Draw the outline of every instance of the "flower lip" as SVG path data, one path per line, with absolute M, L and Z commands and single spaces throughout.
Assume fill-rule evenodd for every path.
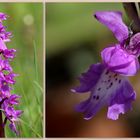
M 119 115 L 119 114 L 123 114 L 132 108 L 131 107 L 132 101 L 136 100 L 135 99 L 135 93 L 133 89 L 127 79 L 128 78 L 123 77 L 120 75 L 112 72 L 107 69 L 104 69 L 99 80 L 97 82 L 92 88 L 90 91 L 90 95 L 89 98 L 77 105 L 76 106 L 75 110 L 84 114 L 84 119 L 87 120 L 88 120 L 95 116 L 98 111 L 106 105 L 108 105 L 108 112 L 107 117 L 110 119 L 114 120 L 118 119 Z

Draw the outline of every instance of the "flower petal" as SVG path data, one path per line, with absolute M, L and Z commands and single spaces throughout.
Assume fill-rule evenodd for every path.
M 0 12 L 0 23 L 2 20 L 6 20 L 8 16 L 5 14 Z
M 111 71 L 127 76 L 132 76 L 136 74 L 139 69 L 139 63 L 137 57 L 133 55 L 128 54 L 127 52 L 120 47 L 120 45 L 116 45 L 116 46 L 105 48 L 101 53 L 102 58 L 105 64 Z
M 15 132 L 18 137 L 19 133 L 16 128 L 16 126 L 14 122 L 11 122 L 9 125 L 10 129 L 14 132 Z
M 0 40 L 0 51 L 2 51 L 6 49 L 7 49 L 7 48 L 3 40 L 1 38 Z
M 82 102 L 76 106 L 76 110 L 79 112 L 85 113 L 84 114 L 84 118 L 87 120 L 91 119 L 94 115 L 95 116 L 98 111 L 105 105 L 111 104 L 112 98 L 114 98 L 118 92 L 118 90 L 124 86 L 123 83 L 124 82 L 126 81 L 125 77 L 122 76 L 112 72 L 107 69 L 105 69 L 101 75 L 100 78 L 96 84 L 92 90 L 91 88 L 91 93 L 89 98 L 85 101 Z M 126 90 L 125 88 L 125 90 L 124 93 Z M 129 88 L 128 90 L 130 91 Z
M 3 54 L 5 58 L 9 58 L 13 59 L 15 56 L 15 54 L 13 54 L 17 51 L 14 49 L 5 49 L 3 52 Z
M 77 87 L 71 90 L 73 92 L 86 92 L 91 90 L 95 85 L 100 77 L 100 76 L 104 69 L 104 65 L 100 63 L 96 63 L 98 64 L 94 64 L 90 66 L 89 70 L 85 73 L 83 73 L 79 79 L 80 83 L 80 86 Z
M 118 11 L 99 11 L 101 12 L 96 12 L 95 15 L 94 15 L 97 20 L 109 28 L 113 33 L 117 39 L 120 43 L 124 43 L 124 41 L 128 38 L 128 34 L 129 34 L 127 26 L 123 23 L 122 18 L 122 13 Z
M 9 97 L 8 102 L 10 104 L 15 105 L 19 104 L 18 98 L 21 98 L 21 96 L 14 94 L 13 94 Z
M 110 105 L 108 109 L 107 117 L 110 119 L 117 120 L 119 116 L 119 114 L 123 113 L 121 114 L 123 114 L 127 112 L 127 111 L 131 109 L 131 102 L 135 100 L 136 96 L 135 98 L 136 95 L 133 89 L 128 81 L 125 81 L 120 88 L 116 93 L 116 94 L 111 100 Z

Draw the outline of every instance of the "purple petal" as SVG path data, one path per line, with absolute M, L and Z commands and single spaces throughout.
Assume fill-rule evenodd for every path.
M 19 132 L 17 131 L 15 123 L 12 122 L 12 124 L 11 122 L 9 126 L 12 131 L 16 133 L 17 137 L 19 134 Z
M 13 116 L 14 110 L 15 112 L 14 108 L 9 106 L 5 104 L 5 109 L 3 106 L 3 110 L 5 111 L 6 118 L 7 117 L 10 121 Z
M 5 42 L 7 42 L 11 41 L 10 38 L 12 37 L 12 33 L 10 32 L 5 32 L 7 31 L 4 32 L 0 34 L 0 38 Z
M 77 111 L 80 112 L 84 113 L 84 117 L 87 121 L 88 120 L 95 116 L 98 111 L 104 106 L 109 104 L 110 106 L 113 105 L 114 101 L 113 103 L 114 99 L 116 102 L 118 98 L 118 103 L 124 103 L 124 95 L 122 94 L 117 95 L 119 94 L 117 93 L 121 93 L 120 90 L 124 92 L 122 93 L 126 93 L 125 95 L 125 99 L 130 100 L 133 98 L 134 100 L 134 93 L 132 88 L 126 79 L 122 76 L 112 72 L 107 69 L 105 69 L 101 75 L 100 78 L 94 87 L 91 91 L 90 97 L 86 100 L 77 105 L 76 108 Z M 129 109 L 129 101 L 128 104 L 124 104 L 126 105 L 125 107 Z
M 77 105 L 76 106 L 76 111 L 81 112 L 85 112 L 87 108 L 91 105 L 90 98 L 88 98 L 88 99 L 84 101 Z
M 11 72 L 12 72 L 12 67 L 10 65 L 8 60 L 0 60 L 0 70 L 5 70 Z
M 93 88 L 97 82 L 100 77 L 101 74 L 104 69 L 104 65 L 100 63 L 96 64 L 94 64 L 90 66 L 89 70 L 85 73 L 83 73 L 79 79 L 80 81 L 80 86 L 77 87 L 71 90 L 73 92 L 86 92 L 91 90 L 91 88 Z
M 4 93 L 9 91 L 10 90 L 10 86 L 9 88 L 8 84 L 4 85 L 1 86 L 1 91 Z
M 14 78 L 17 76 L 18 76 L 18 74 L 10 73 L 7 75 L 5 75 L 5 80 L 7 83 L 14 84 L 15 82 Z
M 15 56 L 15 54 L 13 54 L 17 51 L 14 49 L 9 49 L 11 50 L 5 49 L 3 52 L 3 54 L 5 58 L 9 58 L 13 59 Z
M 120 43 L 124 43 L 124 42 L 128 37 L 128 30 L 127 26 L 123 23 L 122 18 L 122 13 L 118 11 L 102 11 L 100 12 L 96 12 L 95 15 L 94 15 L 97 20 L 109 28 L 113 33 L 117 39 Z
M 100 101 L 99 102 L 93 101 L 92 97 L 90 97 L 85 101 L 81 102 L 80 104 L 76 105 L 76 111 L 79 112 L 84 113 L 84 119 L 88 120 L 92 118 L 100 109 L 101 108 L 102 108 L 105 103 L 106 102 Z
M 101 53 L 102 58 L 105 64 L 111 71 L 127 76 L 132 76 L 136 74 L 139 69 L 139 64 L 138 60 L 136 56 L 132 55 L 129 54 L 118 45 L 115 45 L 117 46 L 105 48 Z
M 133 107 L 131 107 L 132 101 L 134 101 L 136 97 L 135 97 L 136 95 L 133 89 L 128 81 L 125 81 L 120 88 L 116 93 L 116 94 L 111 100 L 110 105 L 108 109 L 107 117 L 110 119 L 117 120 L 119 116 L 119 114 L 123 113 L 121 114 L 124 114 L 125 113 Z
M 6 27 L 4 26 L 3 25 L 0 21 L 0 33 L 2 33 L 6 32 Z
M 2 109 L 5 111 L 7 108 L 8 103 L 6 99 L 2 105 Z
M 93 104 L 93 100 L 92 102 L 91 100 L 89 105 L 91 105 L 87 107 L 84 113 L 84 119 L 88 120 L 95 116 L 98 111 L 106 104 L 106 97 L 104 97 L 104 98 L 98 101 L 95 101 Z
M 5 20 L 7 19 L 7 15 L 3 13 L 0 13 L 0 21 Z
M 4 50 L 7 49 L 7 48 L 3 40 L 1 38 L 0 41 L 0 50 Z
M 24 111 L 18 110 L 16 110 L 15 113 L 15 115 L 17 118 L 20 117 L 23 112 Z
M 16 105 L 20 103 L 19 102 L 17 99 L 22 97 L 21 96 L 14 94 L 13 95 L 12 94 L 8 100 L 9 104 L 15 105 L 16 103 Z

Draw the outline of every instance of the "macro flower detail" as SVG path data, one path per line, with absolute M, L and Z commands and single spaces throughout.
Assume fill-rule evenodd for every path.
M 8 41 L 10 41 L 11 33 L 6 31 L 6 27 L 5 26 L 4 27 L 2 22 L 7 19 L 7 15 L 3 14 L 5 13 L 0 13 L 0 107 L 1 111 L 5 117 L 4 121 L 3 122 L 3 127 L 5 126 L 7 121 L 9 121 L 10 124 L 9 125 L 10 129 L 18 135 L 19 133 L 17 129 L 16 128 L 16 122 L 20 119 L 17 119 L 21 116 L 22 112 L 21 110 L 16 110 L 15 111 L 14 106 L 19 104 L 18 98 L 19 100 L 20 96 L 15 94 L 11 94 L 13 84 L 16 82 L 14 78 L 19 75 L 14 73 L 12 68 L 10 64 L 10 63 L 15 56 L 16 49 L 8 49 L 5 43 Z
M 84 119 L 88 120 L 95 116 L 98 111 L 104 106 L 108 106 L 107 116 L 109 119 L 116 120 L 119 118 L 119 114 L 123 114 L 132 109 L 132 103 L 136 98 L 136 94 L 128 80 L 126 76 L 133 76 L 138 72 L 139 68 L 138 56 L 140 55 L 140 32 L 133 35 L 129 33 L 128 27 L 123 23 L 122 18 L 122 13 L 118 11 L 101 11 L 95 13 L 95 17 L 98 21 L 106 26 L 111 30 L 118 41 L 118 44 L 110 45 L 101 51 L 101 56 L 103 61 L 102 63 L 92 64 L 87 72 L 83 73 L 79 78 L 80 84 L 79 86 L 72 89 L 71 91 L 75 93 L 85 93 L 89 92 L 90 94 L 88 99 L 82 102 L 76 106 L 76 111 L 84 113 Z
M 122 74 L 126 76 L 132 76 L 136 74 L 136 73 L 139 69 L 139 65 L 138 58 L 137 58 L 139 54 L 135 52 L 139 51 L 140 47 L 139 40 L 135 38 L 140 38 L 140 34 L 138 33 L 133 36 L 130 38 L 129 35 L 129 31 L 127 27 L 122 21 L 122 16 L 121 12 L 96 12 L 95 16 L 97 20 L 105 25 L 112 31 L 119 42 L 119 43 L 108 47 L 104 49 L 101 53 L 102 58 L 107 67 L 112 71 L 115 72 Z M 129 42 L 131 43 L 128 43 Z

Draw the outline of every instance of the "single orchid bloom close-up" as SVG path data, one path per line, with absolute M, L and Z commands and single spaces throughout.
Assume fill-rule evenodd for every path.
M 87 72 L 83 73 L 79 78 L 80 84 L 78 87 L 72 89 L 71 91 L 75 93 L 85 93 L 90 92 L 90 95 L 88 99 L 82 102 L 76 106 L 76 111 L 84 113 L 84 119 L 88 120 L 95 116 L 98 111 L 105 106 L 108 106 L 107 118 L 114 120 L 118 119 L 120 114 L 123 114 L 132 109 L 132 103 L 136 98 L 136 94 L 133 88 L 128 80 L 128 76 L 135 76 L 139 69 L 139 63 L 138 58 L 140 54 L 140 33 L 133 34 L 133 33 L 129 31 L 129 27 L 126 26 L 122 19 L 122 13 L 119 11 L 99 11 L 94 14 L 94 16 L 98 21 L 106 26 L 111 30 L 118 41 L 117 44 L 110 45 L 103 49 L 101 52 L 102 63 L 92 64 Z

